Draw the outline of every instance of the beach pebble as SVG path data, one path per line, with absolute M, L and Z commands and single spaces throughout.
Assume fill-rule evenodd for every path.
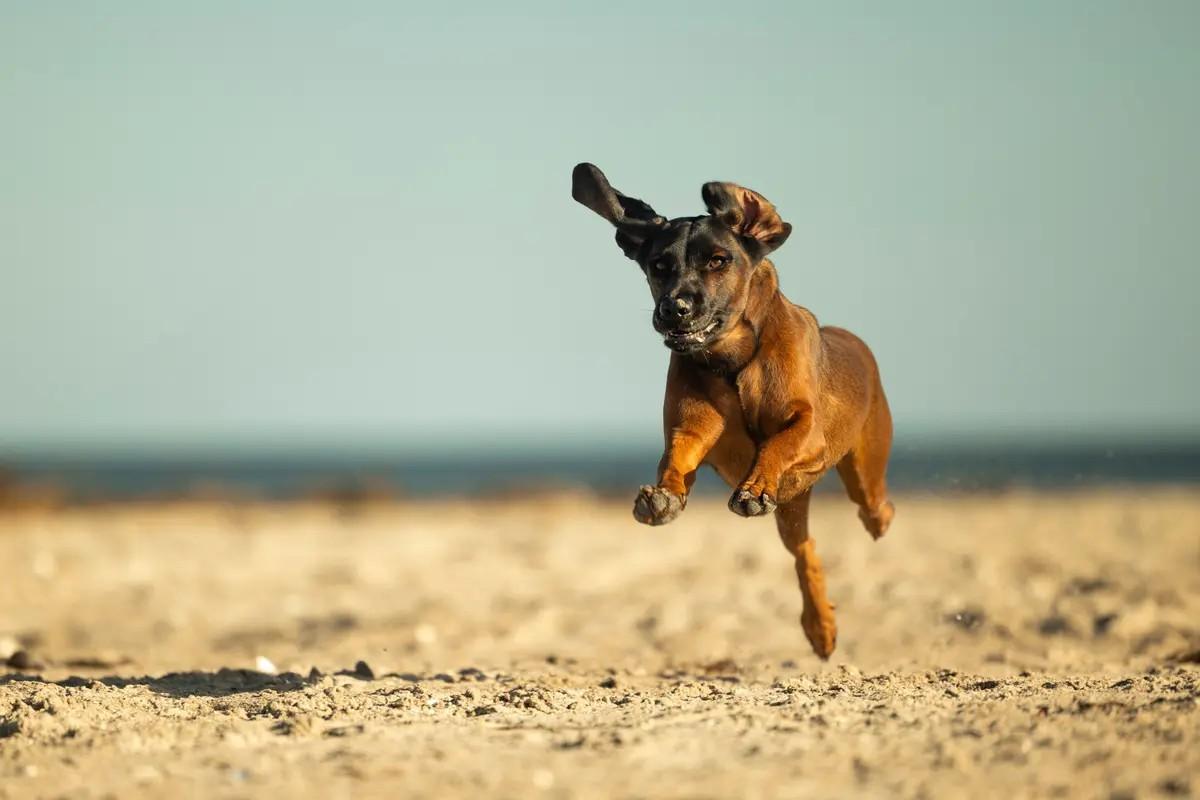
M 15 653 L 22 648 L 17 639 L 11 636 L 0 636 L 0 660 L 6 661 Z
M 53 553 L 48 551 L 38 551 L 34 556 L 30 565 L 32 573 L 37 577 L 43 580 L 49 580 L 55 577 L 58 567 L 57 559 Z
M 6 662 L 7 666 L 14 669 L 23 671 L 40 669 L 44 666 L 42 663 L 35 661 L 28 651 L 23 649 L 19 649 L 10 655 Z
M 437 642 L 438 638 L 438 634 L 435 626 L 423 623 L 415 627 L 413 635 L 415 640 L 420 645 L 428 646 Z
M 135 782 L 142 784 L 157 782 L 161 780 L 163 776 L 161 772 L 153 766 L 148 764 L 143 764 L 134 768 L 132 772 L 132 776 Z

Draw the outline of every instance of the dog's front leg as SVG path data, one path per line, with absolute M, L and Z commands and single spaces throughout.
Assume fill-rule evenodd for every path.
M 776 509 L 779 483 L 786 470 L 797 468 L 811 476 L 811 483 L 806 488 L 816 481 L 826 469 L 826 445 L 824 435 L 815 418 L 811 404 L 804 403 L 798 405 L 788 416 L 788 424 L 761 445 L 749 474 L 734 492 L 729 501 L 729 508 L 741 516 L 761 516 Z
M 664 411 L 665 449 L 659 464 L 657 486 L 642 486 L 635 500 L 633 514 L 638 521 L 650 525 L 662 525 L 675 519 L 684 508 L 697 470 L 724 430 L 724 420 L 719 411 L 704 397 L 693 393 L 673 392 L 670 382 Z

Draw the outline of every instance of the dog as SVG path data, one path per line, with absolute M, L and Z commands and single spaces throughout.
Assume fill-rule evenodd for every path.
M 765 196 L 734 183 L 708 182 L 700 190 L 707 215 L 666 219 L 649 205 L 615 190 L 597 166 L 582 162 L 572 171 L 572 197 L 615 226 L 617 246 L 645 273 L 654 303 L 652 325 L 671 351 L 664 405 L 664 449 L 655 486 L 642 486 L 634 502 L 633 516 L 643 524 L 662 526 L 683 512 L 699 466 L 709 464 L 734 491 L 727 505 L 737 514 L 749 518 L 773 512 L 783 544 L 793 557 L 803 601 L 801 625 L 816 655 L 826 660 L 836 647 L 836 622 L 807 523 L 811 488 L 824 473 L 835 467 L 867 531 L 876 539 L 885 534 L 896 512 L 887 492 L 886 473 L 892 436 L 892 421 L 875 358 L 865 343 L 845 329 L 819 325 L 813 313 L 788 301 L 780 291 L 777 272 L 767 256 L 786 242 L 792 230 Z

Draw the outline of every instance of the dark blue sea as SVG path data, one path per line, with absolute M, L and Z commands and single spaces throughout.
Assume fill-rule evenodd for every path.
M 70 455 L 0 454 L 0 484 L 54 485 L 73 500 L 147 499 L 218 493 L 251 498 L 287 498 L 318 494 L 352 497 L 376 492 L 409 497 L 457 495 L 502 494 L 573 486 L 606 495 L 626 495 L 642 483 L 653 482 L 659 452 L 649 449 L 556 452 L 510 452 L 482 450 L 479 454 L 310 452 L 277 452 L 230 455 L 140 455 L 136 453 Z M 1106 485 L 1200 484 L 1200 441 L 1135 443 L 1042 443 L 1030 441 L 978 443 L 952 442 L 897 444 L 890 463 L 889 484 L 898 491 L 997 491 L 1016 488 L 1048 490 Z M 727 489 L 706 467 L 697 483 L 697 492 L 723 492 Z M 821 488 L 836 486 L 836 477 L 826 477 Z

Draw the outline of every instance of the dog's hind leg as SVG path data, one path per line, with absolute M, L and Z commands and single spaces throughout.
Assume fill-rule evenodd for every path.
M 874 539 L 878 539 L 885 534 L 894 516 L 894 505 L 887 499 L 886 472 L 892 437 L 892 423 L 889 409 L 881 388 L 877 388 L 870 412 L 858 442 L 837 465 L 839 475 L 851 500 L 859 506 L 859 516 L 864 526 Z
M 827 599 L 823 571 L 808 531 L 808 516 L 810 492 L 805 491 L 789 502 L 779 506 L 775 513 L 778 530 L 785 548 L 793 555 L 803 602 L 801 625 L 815 653 L 823 659 L 827 659 L 836 647 L 836 625 L 832 606 Z

